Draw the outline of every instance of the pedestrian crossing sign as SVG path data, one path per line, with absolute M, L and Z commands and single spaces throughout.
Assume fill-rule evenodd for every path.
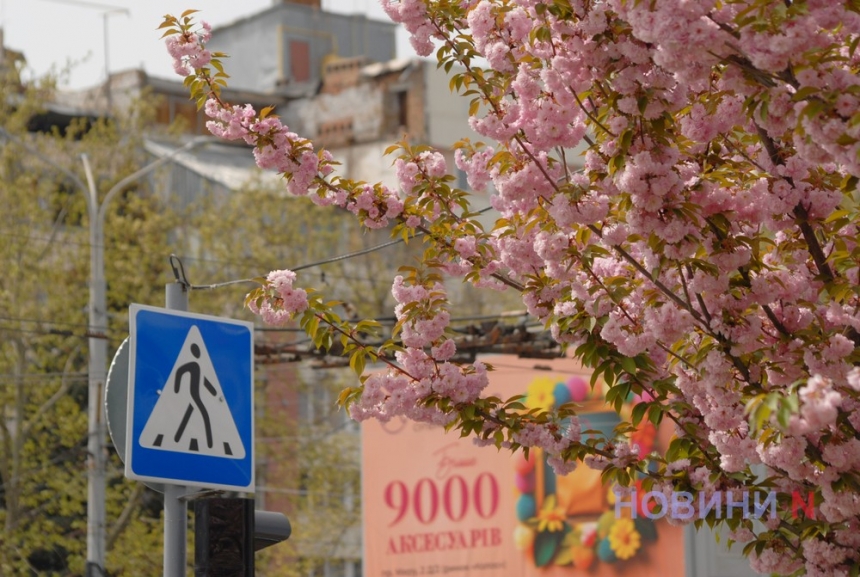
M 247 322 L 134 304 L 130 307 L 130 333 L 128 415 L 126 441 L 126 476 L 131 479 L 206 488 L 250 492 L 254 489 L 253 325 Z

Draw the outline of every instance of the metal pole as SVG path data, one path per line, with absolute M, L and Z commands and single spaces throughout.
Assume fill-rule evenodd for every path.
M 187 503 L 182 499 L 187 491 L 185 486 L 166 484 L 164 495 L 164 536 L 163 577 L 184 577 L 186 571 Z M 175 282 L 165 285 L 166 309 L 188 311 L 188 293 L 186 285 Z
M 105 520 L 106 434 L 101 399 L 103 398 L 106 375 L 107 347 L 106 283 L 104 277 L 104 251 L 103 230 L 99 225 L 97 192 L 87 156 L 82 156 L 87 182 L 87 204 L 89 215 L 90 264 L 89 342 L 88 393 L 89 397 L 88 412 L 89 428 L 87 450 L 88 491 L 87 510 L 88 519 L 87 532 L 87 556 L 86 573 L 88 577 L 102 577 L 106 574 L 104 569 L 106 542 L 105 531 Z
M 106 107 L 107 114 L 110 115 L 113 113 L 112 104 L 112 95 L 111 78 L 109 68 L 109 49 L 108 26 L 108 18 L 111 13 L 106 11 L 102 13 L 103 21 L 104 59 L 105 75 L 105 85 Z

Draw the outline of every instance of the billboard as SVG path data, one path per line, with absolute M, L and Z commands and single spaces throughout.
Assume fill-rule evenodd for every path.
M 557 477 L 538 450 L 532 451 L 529 458 L 491 447 L 478 447 L 469 440 L 431 425 L 395 420 L 385 423 L 369 421 L 362 424 L 362 473 L 364 576 L 385 577 L 439 575 L 450 577 L 514 576 L 531 577 L 594 576 L 681 577 L 685 574 L 683 529 L 639 515 L 633 520 L 629 512 L 616 519 L 612 492 L 600 483 L 600 473 L 582 466 L 566 477 Z M 499 356 L 485 359 L 494 366 L 486 393 L 506 398 L 522 394 L 527 405 L 549 407 L 573 400 L 583 405 L 583 429 L 611 430 L 618 421 L 616 413 L 606 410 L 601 396 L 588 386 L 590 376 L 571 359 L 539 360 Z M 645 452 L 661 441 L 664 432 L 642 428 L 636 441 Z

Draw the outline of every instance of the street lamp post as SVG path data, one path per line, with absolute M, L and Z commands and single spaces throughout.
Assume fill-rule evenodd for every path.
M 99 218 L 106 204 L 99 205 L 93 177 L 87 156 L 83 153 L 82 157 L 88 186 L 86 192 L 89 226 L 90 258 L 90 282 L 88 334 L 89 354 L 88 381 L 88 423 L 87 464 L 88 484 L 87 507 L 87 556 L 86 577 L 104 577 L 104 568 L 106 539 L 105 522 L 106 456 L 105 452 L 106 428 L 100 401 L 103 395 L 106 376 L 107 346 L 106 283 L 104 279 L 104 261 L 103 228 Z
M 0 127 L 0 135 L 16 144 L 71 179 L 85 195 L 89 222 L 90 262 L 90 288 L 88 328 L 89 350 L 87 474 L 88 478 L 87 520 L 87 562 L 86 577 L 104 577 L 106 538 L 105 508 L 106 470 L 106 423 L 103 411 L 107 360 L 107 313 L 104 253 L 104 227 L 107 207 L 116 195 L 127 186 L 174 159 L 179 153 L 186 152 L 207 142 L 207 138 L 197 138 L 152 162 L 116 183 L 99 204 L 97 190 L 88 158 L 85 153 L 81 155 L 87 182 L 83 183 L 74 172 L 60 165 Z

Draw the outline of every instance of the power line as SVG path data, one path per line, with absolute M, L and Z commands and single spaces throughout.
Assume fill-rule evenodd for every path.
M 368 254 L 405 242 L 401 237 L 394 240 L 361 250 L 329 258 L 324 260 L 301 265 L 289 269 L 295 272 L 361 256 Z M 253 283 L 257 282 L 251 278 L 228 281 L 206 285 L 197 285 L 189 284 L 189 289 L 194 290 L 210 290 L 238 284 Z M 417 233 L 416 237 L 423 235 L 423 233 Z
M 399 237 L 399 238 L 365 249 L 329 258 L 324 260 L 301 265 L 289 269 L 295 272 L 328 264 L 372 253 L 398 244 L 405 243 L 406 239 Z M 174 269 L 177 279 L 181 282 L 185 282 L 190 290 L 209 290 L 239 284 L 256 283 L 253 278 L 241 279 L 206 285 L 195 285 L 188 283 L 184 273 L 184 268 L 179 258 L 173 255 L 176 259 L 182 272 L 182 278 L 179 278 L 178 270 Z M 411 239 L 416 239 L 425 235 L 425 231 L 416 231 Z M 475 212 L 474 214 L 482 214 L 491 210 L 491 205 Z
M 454 338 L 457 350 L 451 362 L 457 363 L 472 362 L 481 354 L 514 354 L 522 357 L 537 358 L 556 358 L 562 355 L 561 347 L 544 328 L 537 322 L 510 324 L 499 319 L 494 322 L 489 322 L 463 327 Z M 348 361 L 344 358 L 339 343 L 334 343 L 330 350 L 323 350 L 310 346 L 302 346 L 297 343 L 269 343 L 254 346 L 258 364 L 280 364 L 315 359 L 323 363 L 322 368 L 331 368 L 345 366 Z M 371 348 L 381 346 L 385 337 L 378 337 L 371 342 L 364 343 Z M 325 360 L 333 357 L 339 359 L 335 362 Z
M 60 321 L 49 321 L 42 319 L 37 319 L 18 317 L 12 317 L 0 316 L 0 320 L 7 321 L 14 321 L 28 323 L 42 323 L 54 325 L 60 325 L 81 328 L 88 329 L 89 325 L 85 323 L 75 323 Z
M 50 380 L 27 379 L 24 383 L 29 387 L 57 388 L 58 384 Z M 79 383 L 82 384 L 86 384 L 88 380 L 88 376 L 81 377 L 66 378 L 67 381 L 73 384 Z M 0 381 L 0 388 L 8 384 L 12 379 L 8 381 Z M 52 379 L 59 379 L 57 376 Z
M 387 245 L 403 242 L 401 239 L 361 251 L 351 255 L 344 255 L 301 266 L 291 270 L 300 270 L 332 263 L 379 250 Z M 184 261 L 190 261 L 229 265 L 242 265 L 249 266 L 246 261 L 239 259 L 222 259 L 211 257 L 202 257 L 180 254 L 179 257 Z M 116 252 L 129 252 L 136 251 L 148 256 L 161 256 L 160 254 L 144 250 L 142 246 L 125 242 L 112 242 L 108 245 L 102 246 Z M 21 238 L 34 241 L 49 242 L 55 240 L 48 236 L 42 236 L 30 234 L 18 234 L 7 232 L 0 232 L 0 236 L 4 236 L 12 238 Z M 325 272 L 326 278 L 359 281 L 372 281 L 376 277 L 340 274 Z M 191 286 L 195 290 L 199 290 L 247 282 L 241 279 L 240 281 L 230 281 L 213 285 Z M 69 239 L 63 239 L 63 244 L 69 246 L 76 246 L 89 249 L 92 245 L 86 241 L 77 241 Z
M 120 336 L 124 333 L 115 329 L 106 329 L 101 332 L 92 333 L 86 330 L 82 332 L 77 331 L 54 329 L 28 329 L 17 327 L 13 327 L 0 325 L 0 331 L 8 333 L 33 334 L 45 336 L 56 336 L 85 338 L 108 339 L 109 335 L 116 337 Z
M 143 249 L 143 245 L 126 242 L 111 240 L 110 244 L 94 245 L 87 241 L 83 240 L 75 240 L 71 238 L 63 238 L 62 243 L 65 246 L 75 246 L 88 249 L 93 248 L 101 248 L 119 252 L 126 252 L 137 251 L 149 256 L 160 256 L 159 253 L 148 251 Z M 25 239 L 31 241 L 50 242 L 54 242 L 55 239 L 49 236 L 43 236 L 32 234 L 22 234 L 10 232 L 0 232 L 0 236 Z M 210 259 L 214 262 L 219 262 L 230 263 L 235 261 L 219 261 L 215 259 Z M 83 229 L 79 234 L 83 236 Z
M 89 336 L 84 333 L 75 333 L 71 331 L 58 330 L 50 329 L 46 330 L 30 329 L 25 329 L 14 327 L 8 327 L 0 326 L 0 331 L 10 333 L 31 334 L 35 334 L 45 336 L 55 336 L 76 337 L 85 338 Z
M 400 238 L 358 251 L 330 258 L 325 260 L 298 266 L 291 270 L 297 271 L 324 265 L 368 254 L 405 242 L 404 238 Z M 420 232 L 416 234 L 414 238 L 417 238 L 424 235 Z
M 0 379 L 8 378 L 11 379 L 17 379 L 21 378 L 29 380 L 55 379 L 58 378 L 73 379 L 86 378 L 88 374 L 84 372 L 67 373 L 54 371 L 53 372 L 35 373 L 28 373 L 14 374 L 10 373 L 4 374 L 0 374 Z

